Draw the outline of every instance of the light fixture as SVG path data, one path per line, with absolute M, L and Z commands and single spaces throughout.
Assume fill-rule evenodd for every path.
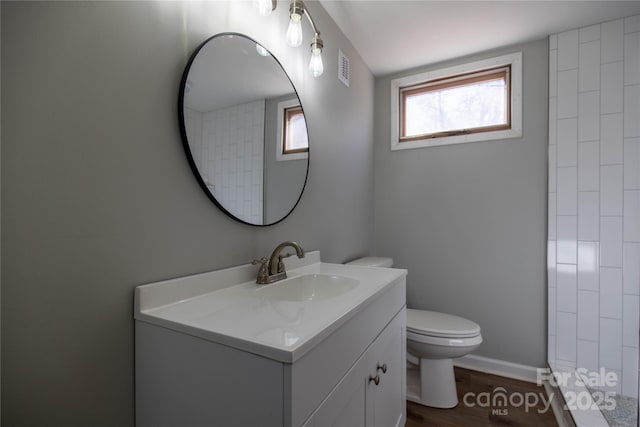
M 276 0 L 255 0 L 253 1 L 254 7 L 256 7 L 258 11 L 258 13 L 262 16 L 267 16 L 271 14 L 272 10 L 275 10 L 276 6 L 277 5 Z
M 301 45 L 303 40 L 302 26 L 301 24 L 302 16 L 305 11 L 304 6 L 303 8 L 302 3 L 296 0 L 292 0 L 289 7 L 290 15 L 290 20 L 288 28 L 286 35 L 286 40 L 290 47 L 297 47 Z
M 306 16 L 314 34 L 311 44 L 311 58 L 309 64 L 309 70 L 315 78 L 322 75 L 324 68 L 321 55 L 323 47 L 323 43 L 316 25 L 304 4 L 302 0 L 291 0 L 289 7 L 290 20 L 286 35 L 286 40 L 287 44 L 293 47 L 297 47 L 301 45 L 303 41 L 302 22 L 302 15 Z M 267 15 L 276 8 L 277 4 L 276 0 L 254 0 L 261 15 Z M 271 4 L 271 9 L 265 13 L 261 11 L 268 9 Z
M 322 40 L 317 35 L 312 39 L 311 48 L 311 57 L 309 65 L 309 69 L 313 76 L 316 77 L 322 75 L 324 69 L 321 54 L 323 46 Z

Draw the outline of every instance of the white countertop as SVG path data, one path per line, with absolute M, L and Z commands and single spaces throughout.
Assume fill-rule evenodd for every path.
M 392 285 L 406 276 L 406 270 L 386 268 L 373 268 L 320 262 L 320 252 L 309 252 L 304 260 L 287 260 L 288 280 L 307 274 L 320 274 L 341 276 L 360 280 L 360 285 L 338 297 L 317 301 L 284 301 L 267 298 L 261 290 L 269 286 L 276 286 L 284 281 L 268 285 L 257 285 L 254 280 L 258 268 L 247 265 L 136 287 L 135 320 L 154 324 L 287 363 L 292 363 L 301 357 Z

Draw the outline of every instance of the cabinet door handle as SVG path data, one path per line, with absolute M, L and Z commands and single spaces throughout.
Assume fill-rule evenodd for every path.
M 374 382 L 374 383 L 376 386 L 379 385 L 380 381 L 380 379 L 379 375 L 377 375 L 374 377 L 370 375 L 369 378 L 369 382 Z
M 386 374 L 387 372 L 387 364 L 385 363 L 383 364 L 378 364 L 377 369 L 377 371 L 382 371 L 383 374 Z

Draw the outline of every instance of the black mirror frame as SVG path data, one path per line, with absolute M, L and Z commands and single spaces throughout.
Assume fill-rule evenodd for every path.
M 262 46 L 259 42 L 248 36 L 240 33 L 230 32 L 225 32 L 213 35 L 200 44 L 191 55 L 185 67 L 180 83 L 178 98 L 178 112 L 179 126 L 182 144 L 186 156 L 190 167 L 199 185 L 209 199 L 223 212 L 229 217 L 241 223 L 256 227 L 268 227 L 280 223 L 290 215 L 299 204 L 305 189 L 309 173 L 311 148 L 309 143 L 309 150 L 307 162 L 307 166 L 303 184 L 298 197 L 295 203 L 285 216 L 274 222 L 263 224 L 254 224 L 243 220 L 237 217 L 226 209 L 215 197 L 209 190 L 200 173 L 191 152 L 186 131 L 184 112 L 184 97 L 187 80 L 192 64 L 200 51 L 214 38 L 228 36 L 238 36 L 249 40 Z M 288 74 L 280 62 L 274 55 L 269 52 L 272 58 L 276 61 L 283 71 L 290 83 L 299 101 L 300 99 L 296 88 Z M 300 106 L 306 119 L 304 108 L 301 101 Z M 307 136 L 309 140 L 309 132 L 307 126 Z

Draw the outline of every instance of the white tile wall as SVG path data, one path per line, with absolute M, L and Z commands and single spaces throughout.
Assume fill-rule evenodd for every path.
M 612 389 L 634 397 L 638 396 L 638 363 L 640 284 L 640 15 L 561 33 L 550 37 L 549 70 L 549 228 L 548 284 L 549 288 L 549 361 L 552 366 L 576 366 L 595 371 L 603 367 L 616 373 L 621 381 Z
M 640 190 L 640 138 L 626 138 L 624 141 L 624 190 Z M 555 170 L 553 175 L 555 178 Z M 551 168 L 551 162 L 549 166 Z
M 580 166 L 578 169 L 578 190 L 582 192 L 585 191 L 598 191 L 600 186 L 600 162 L 599 147 L 600 143 L 597 141 L 591 141 L 578 144 L 578 163 Z
M 557 165 L 561 167 L 573 166 L 577 166 L 577 142 L 578 122 L 576 118 L 572 118 L 568 119 L 558 120 L 557 125 Z
M 580 290 L 599 291 L 599 279 L 600 275 L 599 260 L 599 242 L 590 242 L 578 241 L 578 287 Z
M 623 277 L 624 293 L 630 295 L 640 295 L 640 243 L 625 242 L 623 248 Z
M 600 119 L 601 124 L 600 129 L 601 129 L 600 146 L 601 151 L 600 154 L 601 164 L 605 165 L 618 164 L 623 164 L 623 113 L 615 113 L 611 114 L 602 115 Z
M 599 140 L 600 134 L 600 91 L 592 91 L 590 92 L 583 92 L 579 94 L 578 99 L 579 104 L 578 113 L 578 141 L 595 141 Z
M 247 222 L 261 224 L 263 219 L 263 163 L 264 101 L 257 101 L 204 113 L 203 123 L 204 129 L 202 158 L 206 160 L 203 168 L 214 191 L 216 197 L 230 213 Z
M 593 41 L 585 43 L 581 43 L 579 49 L 579 68 L 581 71 L 579 74 L 579 92 L 600 90 L 600 40 L 598 39 Z M 597 36 L 599 37 L 599 26 Z
M 600 270 L 600 317 L 622 319 L 622 297 L 623 293 L 622 286 L 622 268 L 616 268 L 602 267 Z
M 580 191 L 578 194 L 578 239 L 582 241 L 599 241 L 599 218 L 599 191 Z M 599 167 L 595 170 L 599 171 Z

